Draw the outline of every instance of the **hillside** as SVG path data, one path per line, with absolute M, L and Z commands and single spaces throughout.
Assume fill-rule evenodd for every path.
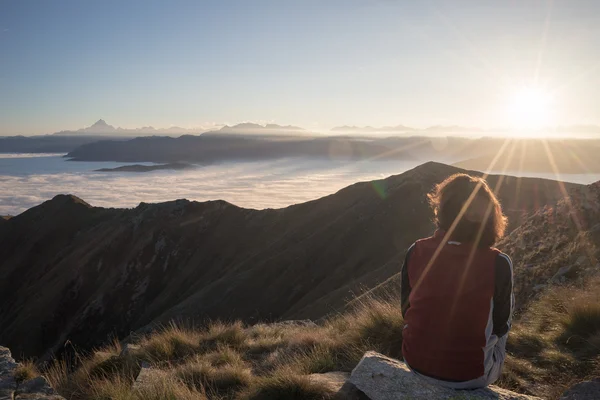
M 497 244 L 498 248 L 510 255 L 513 260 L 515 277 L 515 292 L 518 299 L 517 312 L 526 312 L 530 303 L 554 287 L 569 284 L 584 288 L 594 276 L 600 272 L 600 250 L 597 245 L 600 241 L 600 182 L 589 185 L 565 185 L 564 192 L 568 195 L 562 197 L 556 204 L 537 207 L 535 211 L 525 216 L 511 232 Z M 400 274 L 395 274 L 386 281 L 371 290 L 367 291 L 365 295 L 379 295 L 398 291 L 400 286 Z M 503 201 L 505 208 L 507 203 Z
M 398 271 L 405 250 L 415 239 L 432 233 L 431 213 L 425 197 L 435 183 L 460 170 L 442 164 L 428 163 L 409 171 L 380 181 L 358 183 L 321 199 L 277 210 L 248 210 L 220 201 L 200 203 L 181 200 L 159 204 L 141 204 L 133 209 L 106 209 L 93 207 L 72 196 L 59 196 L 10 219 L 0 227 L 0 341 L 18 354 L 45 358 L 53 351 L 59 351 L 66 340 L 84 349 L 103 343 L 109 335 L 123 337 L 152 323 L 168 321 L 173 318 L 188 319 L 201 323 L 207 318 L 238 319 L 248 322 L 283 319 L 318 318 L 343 307 L 352 294 L 386 280 Z M 493 188 L 501 182 L 499 195 L 511 220 L 511 230 L 519 225 L 524 215 L 562 197 L 558 183 L 548 180 L 490 176 L 488 180 Z M 568 189 L 582 188 L 579 184 L 566 184 Z

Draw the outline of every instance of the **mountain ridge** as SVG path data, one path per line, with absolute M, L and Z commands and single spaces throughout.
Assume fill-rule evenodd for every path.
M 405 250 L 414 240 L 433 232 L 432 215 L 426 197 L 432 186 L 453 173 L 466 171 L 432 161 L 402 174 L 377 181 L 357 183 L 320 199 L 279 209 L 256 210 L 241 208 L 224 201 L 196 202 L 181 200 L 155 204 L 142 203 L 133 209 L 108 209 L 93 207 L 70 196 L 59 196 L 10 219 L 0 226 L 0 322 L 3 327 L 0 340 L 19 353 L 46 359 L 59 350 L 67 339 L 84 349 L 102 344 L 109 335 L 123 337 L 136 330 L 167 322 L 174 318 L 200 322 L 208 318 L 239 319 L 249 322 L 320 317 L 343 308 L 348 300 L 363 287 L 373 287 L 394 275 L 398 270 Z M 526 214 L 546 204 L 554 204 L 562 195 L 559 183 L 550 180 L 491 176 L 487 178 L 493 187 L 503 181 L 499 193 L 511 221 L 510 229 L 517 227 Z M 34 302 L 18 293 L 39 293 Z M 523 194 L 518 200 L 513 197 L 518 186 Z M 582 187 L 575 184 L 564 184 L 568 188 Z

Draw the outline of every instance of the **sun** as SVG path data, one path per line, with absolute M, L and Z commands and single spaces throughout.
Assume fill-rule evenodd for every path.
M 547 91 L 539 87 L 527 86 L 516 89 L 511 97 L 508 107 L 508 115 L 509 121 L 513 128 L 523 130 L 538 130 L 551 124 L 552 115 L 551 108 L 552 97 Z

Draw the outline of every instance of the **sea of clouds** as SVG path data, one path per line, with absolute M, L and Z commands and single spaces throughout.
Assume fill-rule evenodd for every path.
M 242 207 L 261 209 L 268 208 L 278 208 L 315 199 L 335 192 L 356 182 L 374 180 L 401 173 L 418 165 L 413 162 L 384 161 L 372 162 L 341 162 L 289 159 L 265 162 L 230 163 L 197 167 L 193 170 L 173 171 L 157 171 L 145 173 L 95 172 L 94 169 L 119 166 L 123 164 L 106 163 L 69 162 L 57 155 L 33 158 L 0 158 L 0 215 L 16 215 L 59 194 L 72 194 L 95 206 L 110 207 L 135 207 L 141 202 L 160 202 L 183 198 L 200 201 L 221 199 Z

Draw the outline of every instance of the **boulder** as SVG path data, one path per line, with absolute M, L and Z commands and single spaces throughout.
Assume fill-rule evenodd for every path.
M 454 390 L 432 384 L 410 371 L 406 364 L 375 352 L 367 352 L 352 372 L 349 381 L 367 396 L 370 400 L 431 399 L 445 399 L 450 400 L 465 399 L 526 400 L 533 400 L 540 398 L 515 393 L 495 386 L 474 390 Z
M 586 381 L 575 385 L 566 391 L 560 398 L 560 400 L 589 400 L 600 399 L 600 378 L 590 381 Z
M 133 389 L 138 390 L 151 386 L 152 382 L 163 380 L 165 377 L 165 372 L 155 368 L 153 368 L 148 364 L 144 362 L 142 364 L 140 372 L 137 377 L 133 385 Z
M 138 345 L 137 345 L 129 343 L 124 345 L 120 354 L 120 357 L 124 357 L 132 355 L 139 351 L 142 348 Z
M 12 400 L 17 387 L 16 381 L 14 377 L 14 371 L 17 365 L 12 357 L 9 349 L 0 346 L 0 400 Z

